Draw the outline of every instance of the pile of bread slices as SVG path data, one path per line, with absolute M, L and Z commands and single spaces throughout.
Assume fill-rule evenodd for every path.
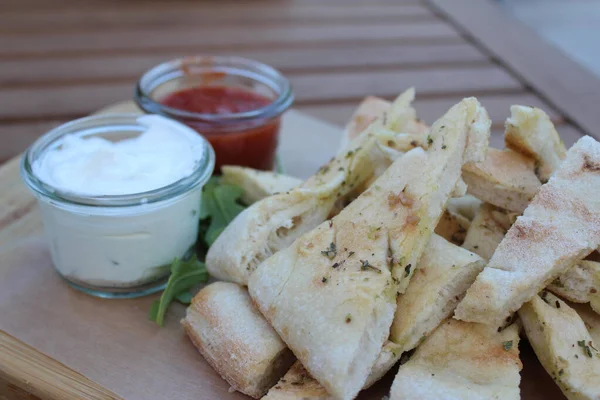
M 248 207 L 227 227 L 208 252 L 206 261 L 210 274 L 220 281 L 204 287 L 194 298 L 182 323 L 186 332 L 204 357 L 235 390 L 263 399 L 352 399 L 383 376 L 396 364 L 401 363 L 390 392 L 390 399 L 520 399 L 519 339 L 522 328 L 542 364 L 569 399 L 600 399 L 600 311 L 600 263 L 585 259 L 600 246 L 600 142 L 584 136 L 567 151 L 548 116 L 541 109 L 513 105 L 506 123 L 505 150 L 488 148 L 491 120 L 476 98 L 464 98 L 430 127 L 419 121 L 413 108 L 414 89 L 401 94 L 393 103 L 370 97 L 364 100 L 346 129 L 344 145 L 334 158 L 306 181 L 276 174 L 225 166 L 223 179 L 243 186 Z

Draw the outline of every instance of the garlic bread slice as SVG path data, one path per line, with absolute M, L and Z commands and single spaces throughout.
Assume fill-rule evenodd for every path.
M 209 272 L 215 278 L 246 285 L 249 277 L 258 264 L 277 251 L 290 245 L 295 239 L 319 225 L 327 218 L 337 201 L 343 199 L 371 178 L 380 164 L 390 164 L 377 138 L 385 137 L 393 139 L 394 135 L 390 132 L 370 132 L 357 137 L 348 147 L 314 175 L 300 185 L 286 192 L 270 196 L 256 202 L 239 214 L 225 229 L 209 249 L 206 259 L 206 265 Z
M 384 123 L 384 126 L 388 129 L 396 132 L 417 134 L 424 135 L 430 128 L 418 120 L 416 112 L 412 105 L 415 97 L 415 88 L 409 88 L 399 95 L 392 103 L 386 100 L 373 96 L 366 97 L 360 104 L 353 114 L 345 128 L 342 140 L 342 147 L 358 136 L 372 123 L 380 117 Z
M 534 172 L 534 161 L 521 154 L 508 150 L 501 150 L 490 148 L 484 161 L 476 163 L 469 163 L 463 167 L 463 178 L 468 186 L 468 193 L 495 206 L 520 213 L 524 210 L 540 188 L 541 184 Z
M 532 158 L 535 160 L 535 172 L 541 182 L 545 183 L 559 166 L 566 155 L 566 148 L 548 115 L 543 110 L 533 107 L 518 105 L 514 105 L 510 107 L 511 115 L 505 122 L 505 143 L 508 148 Z
M 291 352 L 264 318 L 253 305 L 246 289 L 236 284 L 227 282 L 215 282 L 203 288 L 193 299 L 182 322 L 184 330 L 199 351 L 213 368 L 236 390 L 255 398 L 260 398 L 286 371 L 295 359 Z
M 260 264 L 249 279 L 249 291 L 259 309 L 313 377 L 319 381 L 330 394 L 341 399 L 351 399 L 362 389 L 387 338 L 394 315 L 397 292 L 407 285 L 416 265 L 430 238 L 451 193 L 459 179 L 463 163 L 483 157 L 486 142 L 479 136 L 489 137 L 490 122 L 485 111 L 473 98 L 464 100 L 452 108 L 432 128 L 432 147 L 426 152 L 420 148 L 413 149 L 395 161 L 370 188 L 333 218 L 297 239 L 291 246 L 281 250 Z
M 595 400 L 600 398 L 600 357 L 597 347 L 580 316 L 564 302 L 549 292 L 543 291 L 540 296 L 536 295 L 532 300 L 524 304 L 518 312 L 528 338 L 538 358 L 545 369 L 552 377 L 568 399 L 573 400 Z
M 494 328 L 485 325 L 465 322 L 449 319 L 441 325 L 420 345 L 407 363 L 401 366 L 395 378 L 391 389 L 390 400 L 488 400 L 492 399 L 503 400 L 520 399 L 519 382 L 522 365 L 519 359 L 519 330 L 516 323 L 499 332 Z
M 484 260 L 476 254 L 455 245 L 434 234 L 419 262 L 415 273 L 405 293 L 398 297 L 396 314 L 390 332 L 390 340 L 399 345 L 403 353 L 413 349 L 445 319 L 451 316 L 456 306 L 485 264 Z
M 456 318 L 467 321 L 501 326 L 504 320 L 554 280 L 598 247 L 600 243 L 600 143 L 587 135 L 582 138 L 567 152 L 567 156 L 560 167 L 540 190 L 524 212 L 511 227 L 491 258 L 489 263 L 479 275 L 456 310 Z
M 244 191 L 241 198 L 242 202 L 247 205 L 251 205 L 257 201 L 274 194 L 286 192 L 302 184 L 302 180 L 288 175 L 267 171 L 263 171 L 245 167 L 225 165 L 221 167 L 223 182 L 240 186 Z
M 578 263 L 556 279 L 546 288 L 559 296 L 576 303 L 589 303 L 596 312 L 600 313 L 600 262 L 583 260 Z
M 490 259 L 507 232 L 515 221 L 517 217 L 516 213 L 499 208 L 488 203 L 484 203 L 480 207 L 466 234 L 462 247 L 477 254 L 486 260 Z
M 276 385 L 271 388 L 263 400 L 336 400 L 333 396 L 329 395 L 323 386 L 309 374 L 299 361 L 296 361 L 285 375 L 280 380 Z M 398 345 L 388 341 L 382 349 L 363 388 L 366 389 L 383 377 L 397 362 L 400 357 L 400 350 Z

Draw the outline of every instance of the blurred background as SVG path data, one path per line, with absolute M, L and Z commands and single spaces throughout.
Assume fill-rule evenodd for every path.
M 39 136 L 56 125 L 83 116 L 114 103 L 133 99 L 133 87 L 144 71 L 166 60 L 189 55 L 223 54 L 249 57 L 276 67 L 290 79 L 297 97 L 293 108 L 337 126 L 344 125 L 362 98 L 370 94 L 390 100 L 409 86 L 417 87 L 417 111 L 426 122 L 431 122 L 463 96 L 478 95 L 494 120 L 492 144 L 502 147 L 503 125 L 511 104 L 525 104 L 541 107 L 548 112 L 569 145 L 583 134 L 599 134 L 600 69 L 600 0 L 311 0 L 127 0 L 0 0 L 0 163 L 17 155 Z
M 505 7 L 519 20 L 531 28 L 539 35 L 596 74 L 600 77 L 600 1 L 596 0 L 505 0 L 500 3 Z

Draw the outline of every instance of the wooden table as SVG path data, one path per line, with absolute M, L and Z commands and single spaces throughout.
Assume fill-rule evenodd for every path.
M 503 125 L 511 104 L 539 105 L 551 115 L 568 146 L 584 133 L 600 137 L 600 80 L 526 29 L 488 0 L 332 0 L 325 2 L 318 0 L 243 1 L 155 0 L 3 0 L 0 5 L 0 163 L 14 157 L 37 137 L 59 123 L 85 115 L 108 104 L 131 97 L 135 80 L 148 68 L 162 61 L 188 54 L 236 54 L 260 60 L 281 69 L 292 80 L 297 100 L 294 108 L 338 125 L 345 122 L 360 99 L 369 94 L 390 99 L 409 86 L 416 86 L 418 96 L 416 107 L 422 119 L 431 122 L 463 96 L 477 95 L 494 119 L 492 144 L 501 148 Z M 0 400 L 6 392 L 19 399 L 32 398 L 21 385 L 10 381 L 10 372 L 0 368 Z M 94 398 L 112 398 L 82 376 L 71 383 Z M 25 344 L 5 335 L 0 335 L 0 352 L 10 346 L 15 356 L 32 351 Z M 40 353 L 36 358 L 23 359 L 21 367 L 27 370 L 54 362 Z M 0 204 L 0 228 L 20 211 L 8 211 Z
M 412 84 L 418 91 L 417 109 L 423 119 L 430 122 L 462 96 L 477 95 L 489 111 L 495 124 L 493 144 L 498 144 L 509 105 L 517 103 L 540 106 L 549 111 L 569 144 L 583 133 L 599 134 L 600 80 L 513 20 L 494 4 L 485 0 L 334 0 L 226 1 L 212 2 L 197 0 L 55 0 L 3 0 L 0 4 L 0 162 L 15 156 L 43 132 L 64 121 L 85 115 L 107 104 L 132 97 L 133 83 L 148 68 L 164 60 L 188 54 L 235 54 L 257 59 L 273 65 L 290 77 L 297 97 L 295 108 L 337 124 L 344 123 L 359 100 L 367 94 L 390 98 Z

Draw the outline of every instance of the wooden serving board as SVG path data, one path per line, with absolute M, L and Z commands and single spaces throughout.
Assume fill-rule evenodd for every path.
M 0 168 L 0 295 L 0 399 L 122 399 L 129 400 L 176 399 L 180 400 L 245 399 L 242 394 L 229 392 L 229 385 L 216 374 L 186 338 L 179 324 L 184 312 L 184 306 L 175 303 L 168 312 L 165 327 L 161 328 L 147 319 L 147 312 L 154 296 L 129 300 L 104 300 L 88 296 L 68 287 L 54 271 L 43 234 L 39 212 L 35 201 L 19 178 L 19 160 L 15 159 Z M 306 178 L 333 156 L 340 140 L 341 129 L 291 110 L 283 118 L 281 143 L 279 153 L 288 174 Z M 523 399 L 563 399 L 559 389 L 543 370 L 529 347 L 525 343 L 521 348 L 524 367 L 521 387 Z M 360 399 L 381 399 L 389 390 L 393 376 L 393 371 L 385 379 L 361 395 Z M 132 103 L 125 102 L 102 111 L 136 111 Z

